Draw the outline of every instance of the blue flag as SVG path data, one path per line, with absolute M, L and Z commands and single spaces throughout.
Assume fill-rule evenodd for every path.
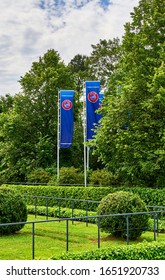
M 93 138 L 94 132 L 93 130 L 98 122 L 98 115 L 96 112 L 96 111 L 99 107 L 99 100 L 100 86 L 100 82 L 98 81 L 87 81 L 86 84 L 86 139 L 88 140 L 92 140 Z
M 72 90 L 61 90 L 60 93 L 60 148 L 68 148 L 72 145 L 73 131 L 73 105 L 74 91 Z

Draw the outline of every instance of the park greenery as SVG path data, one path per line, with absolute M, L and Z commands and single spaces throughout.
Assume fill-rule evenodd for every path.
M 0 186 L 1 201 L 0 206 L 0 212 L 5 214 L 5 220 L 7 216 L 5 212 L 11 210 L 8 217 L 18 218 L 19 221 L 26 221 L 27 216 L 22 217 L 24 212 L 22 206 L 22 201 L 26 202 L 28 214 L 28 223 L 23 228 L 18 225 L 13 232 L 17 233 L 11 236 L 11 232 L 1 232 L 1 241 L 2 249 L 0 255 L 2 259 L 32 259 L 32 253 L 31 243 L 32 225 L 30 222 L 41 221 L 35 224 L 35 258 L 40 259 L 87 259 L 164 259 L 164 235 L 165 225 L 163 212 L 157 216 L 158 220 L 156 233 L 155 237 L 155 215 L 147 213 L 147 211 L 157 209 L 158 206 L 151 208 L 145 205 L 164 205 L 165 198 L 165 194 L 162 188 L 158 189 L 138 187 L 140 188 L 130 188 L 122 187 L 116 193 L 116 187 L 87 187 L 87 188 L 75 186 L 54 186 L 10 185 Z M 105 221 L 103 216 L 100 221 L 101 230 L 100 234 L 101 250 L 97 251 L 98 241 L 98 224 L 97 215 L 100 214 L 133 212 L 146 210 L 146 214 L 129 216 L 129 247 L 127 244 L 125 237 L 126 220 L 122 216 L 114 218 L 105 225 Z M 66 250 L 66 223 L 65 218 L 74 217 L 74 223 L 69 220 L 69 254 L 64 254 Z M 120 228 L 116 228 L 117 224 L 121 226 L 123 234 L 113 234 Z M 58 220 L 59 216 L 62 219 L 60 224 Z M 87 207 L 85 198 L 89 200 Z M 53 218 L 55 222 L 50 222 Z M 9 228 L 5 226 L 1 229 Z M 157 242 L 153 241 L 156 237 Z M 43 219 L 44 223 L 40 223 Z
M 137 240 L 131 241 L 128 247 L 126 240 L 120 239 L 116 239 L 110 236 L 107 237 L 107 233 L 101 231 L 101 248 L 97 251 L 97 225 L 89 223 L 87 227 L 86 224 L 82 222 L 76 221 L 72 224 L 71 220 L 69 223 L 69 251 L 66 255 L 66 221 L 57 222 L 39 223 L 35 223 L 35 252 L 34 256 L 36 260 L 47 260 L 53 259 L 57 260 L 62 259 L 75 259 L 79 260 L 88 259 L 90 260 L 95 259 L 109 259 L 118 260 L 116 259 L 125 260 L 129 259 L 148 260 L 163 260 L 165 257 L 165 234 L 159 234 L 156 241 L 153 242 L 153 232 L 146 232 Z M 32 239 L 31 234 L 32 230 L 32 226 L 30 223 L 25 225 L 18 234 L 1 236 L 1 241 L 0 260 L 30 260 L 32 257 L 32 245 L 31 247 Z M 40 216 L 34 217 L 34 215 L 28 215 L 28 222 L 35 222 L 45 220 L 45 218 Z M 52 218 L 49 218 L 50 221 Z
M 111 193 L 104 197 L 102 199 L 98 207 L 97 212 L 98 215 L 106 215 L 120 213 L 144 212 L 147 212 L 147 207 L 138 195 L 130 192 L 119 191 L 117 192 Z M 108 233 L 112 234 L 112 236 L 125 238 L 127 237 L 126 224 L 126 216 L 120 216 L 112 217 L 114 216 L 109 216 L 101 219 L 100 223 L 101 229 Z M 133 215 L 129 216 L 129 225 L 130 229 L 129 235 L 129 239 L 136 240 L 148 227 L 149 215 L 145 214 L 139 215 Z
M 90 156 L 90 165 L 89 178 L 91 175 L 91 182 L 96 182 L 96 176 L 91 173 L 95 171 L 102 170 L 109 173 L 110 177 L 106 174 L 107 182 L 98 181 L 98 185 L 112 184 L 130 186 L 163 187 L 165 178 L 164 168 L 165 164 L 165 119 L 164 115 L 165 109 L 165 67 L 164 63 L 165 55 L 164 49 L 165 45 L 165 5 L 164 0 L 140 0 L 138 5 L 131 14 L 131 22 L 126 23 L 124 27 L 124 34 L 121 41 L 117 38 L 107 40 L 101 39 L 98 44 L 92 46 L 92 50 L 89 56 L 78 54 L 66 65 L 61 59 L 57 51 L 50 49 L 36 61 L 32 63 L 31 69 L 20 78 L 21 91 L 13 96 L 9 94 L 0 97 L 0 183 L 9 182 L 17 182 L 56 183 L 57 149 L 57 116 L 58 90 L 63 89 L 75 89 L 74 112 L 74 134 L 72 148 L 60 150 L 60 168 L 65 168 L 65 174 L 77 172 L 78 176 L 69 176 L 80 182 L 82 178 L 83 166 L 83 125 L 82 114 L 83 106 L 82 102 L 83 84 L 85 80 L 100 80 L 104 96 L 103 106 L 101 110 L 102 115 L 101 124 L 96 130 L 96 135 L 89 145 L 93 147 Z M 71 180 L 71 184 L 78 183 Z M 67 168 L 73 168 L 69 172 Z
M 27 207 L 21 195 L 17 192 L 12 189 L 4 188 L 0 187 L 0 224 L 11 223 L 26 222 L 27 218 Z M 23 228 L 24 224 L 14 224 L 16 225 L 0 226 L 0 236 L 2 235 L 11 234 L 19 231 Z

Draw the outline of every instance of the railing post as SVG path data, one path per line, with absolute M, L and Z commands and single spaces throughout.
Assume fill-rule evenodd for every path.
M 35 196 L 34 201 L 35 213 L 35 219 L 37 215 L 37 212 L 36 209 L 37 211 L 36 206 L 37 202 L 37 198 Z
M 48 198 L 46 196 L 46 218 L 48 221 Z
M 100 248 L 100 217 L 98 217 L 98 248 Z
M 156 225 L 157 231 L 157 235 L 158 237 L 158 233 L 159 229 L 158 231 L 159 224 L 158 219 L 159 221 L 159 214 L 158 213 L 156 214 L 157 220 L 157 224 Z M 158 207 L 156 207 L 156 211 L 159 211 Z
M 86 201 L 86 216 L 88 216 L 88 201 Z M 88 218 L 86 218 L 86 227 L 88 227 Z
M 154 241 L 156 241 L 156 213 L 154 213 Z
M 68 252 L 69 248 L 69 228 L 68 219 L 66 219 L 66 252 Z
M 129 243 L 129 217 L 130 216 L 126 215 L 126 224 L 127 238 L 127 246 Z
M 74 200 L 72 200 L 72 219 L 74 216 Z M 74 222 L 74 220 L 72 220 L 72 225 Z
M 35 254 L 35 246 L 34 233 L 35 229 L 34 228 L 35 224 L 36 223 L 32 222 L 32 260 L 34 260 Z

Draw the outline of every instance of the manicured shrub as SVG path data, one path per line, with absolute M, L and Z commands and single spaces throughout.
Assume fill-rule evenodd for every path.
M 61 168 L 60 169 L 59 175 L 59 179 L 58 183 L 61 184 L 71 185 L 74 184 L 83 184 L 83 180 L 84 176 L 83 174 L 79 172 L 79 170 L 73 167 L 63 167 Z
M 7 223 L 22 222 L 26 222 L 27 218 L 27 210 L 25 202 L 24 202 L 22 197 L 18 193 L 13 190 L 6 188 L 4 188 L 0 187 L 0 224 Z M 0 233 L 1 235 L 14 233 L 22 229 L 24 225 L 25 224 L 23 224 L 19 225 L 5 226 L 0 226 Z
M 48 183 L 51 177 L 49 173 L 45 170 L 41 168 L 37 168 L 39 169 L 36 169 L 30 172 L 27 176 L 27 181 L 30 183 Z
M 115 178 L 113 174 L 105 169 L 99 169 L 95 170 L 90 174 L 89 179 L 89 183 L 90 185 L 99 186 L 110 186 L 110 184 L 115 184 L 116 180 L 117 182 L 117 178 Z
M 140 198 L 139 196 L 130 192 L 118 191 L 120 192 L 115 192 L 108 195 L 102 199 L 98 207 L 97 214 L 100 215 L 124 213 L 147 212 L 147 208 L 144 202 Z M 123 216 L 113 216 L 101 218 L 101 228 L 105 231 L 111 234 L 116 237 L 127 238 L 127 232 L 126 227 L 127 229 L 126 215 Z M 148 225 L 149 215 L 147 214 L 138 214 L 134 215 L 129 215 L 129 239 L 136 239 L 147 229 Z

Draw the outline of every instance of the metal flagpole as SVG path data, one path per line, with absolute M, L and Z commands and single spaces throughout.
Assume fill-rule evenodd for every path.
M 57 119 L 58 117 L 57 126 L 57 180 L 59 180 L 59 161 L 60 145 L 60 102 L 59 89 L 58 92 L 58 114 Z
M 87 170 L 89 170 L 89 157 L 90 151 L 90 147 L 88 145 L 87 150 Z
M 83 110 L 84 126 L 84 185 L 86 188 L 87 184 L 87 177 L 86 170 L 87 172 L 86 161 L 86 96 L 85 87 L 84 89 L 84 93 L 83 106 Z

